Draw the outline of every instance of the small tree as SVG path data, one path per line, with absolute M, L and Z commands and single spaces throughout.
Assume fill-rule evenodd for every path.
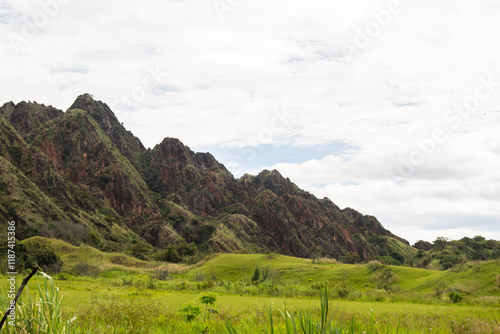
M 431 286 L 434 290 L 437 298 L 440 299 L 441 299 L 442 296 L 451 282 L 441 281 L 435 281 Z
M 208 305 L 214 305 L 216 301 L 216 295 L 212 293 L 205 293 L 199 298 L 201 302 L 201 303 L 206 305 L 206 307 L 204 315 L 204 319 L 203 321 L 205 322 L 206 315 L 208 307 Z
M 445 248 L 445 247 L 448 243 L 448 239 L 445 237 L 437 237 L 435 241 L 433 243 L 433 248 L 437 250 L 440 250 Z
M 17 253 L 19 257 L 19 266 L 26 270 L 34 270 L 40 267 L 46 271 L 51 272 L 53 271 L 53 267 L 62 265 L 62 259 L 57 255 L 49 244 L 36 241 L 27 242 L 25 241 L 18 244 L 17 249 Z

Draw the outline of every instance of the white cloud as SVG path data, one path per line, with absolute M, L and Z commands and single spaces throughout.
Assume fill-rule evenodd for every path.
M 0 2 L 1 69 L 0 98 L 4 101 L 34 100 L 66 110 L 78 94 L 87 92 L 113 106 L 118 118 L 148 146 L 153 146 L 166 136 L 177 137 L 193 148 L 232 149 L 273 144 L 280 147 L 309 148 L 318 155 L 316 159 L 296 157 L 296 163 L 272 164 L 300 185 L 322 196 L 328 195 L 341 206 L 351 206 L 365 213 L 377 215 L 384 224 L 404 237 L 433 239 L 437 233 L 453 236 L 475 231 L 500 239 L 499 230 L 491 224 L 499 214 L 492 204 L 500 192 L 498 128 L 498 115 L 483 115 L 484 110 L 497 109 L 500 102 L 500 85 L 456 126 L 444 119 L 447 111 L 474 95 L 480 77 L 491 76 L 500 82 L 500 46 L 497 42 L 500 6 L 497 1 L 401 1 L 396 14 L 390 12 L 392 2 L 366 0 L 353 3 L 326 0 L 302 1 L 242 0 L 220 20 L 211 0 L 167 1 L 23 1 L 5 0 Z M 447 139 L 409 175 L 402 177 L 397 169 L 439 128 L 444 130 Z M 251 167 L 245 167 L 243 159 L 225 162 L 229 168 L 253 168 L 265 154 L 257 150 Z M 287 108 L 292 116 L 278 127 L 274 122 L 275 112 Z M 144 86 L 150 68 L 160 68 L 162 78 Z M 386 173 L 393 173 L 402 193 L 393 193 Z M 344 143 L 343 150 L 324 151 L 317 148 Z M 128 102 L 123 100 L 142 90 L 146 95 Z M 452 228 L 448 222 L 455 221 L 471 225 Z M 17 52 L 8 39 L 17 36 Z M 39 26 L 27 36 L 30 22 Z M 59 5 L 50 7 L 39 5 L 48 3 Z

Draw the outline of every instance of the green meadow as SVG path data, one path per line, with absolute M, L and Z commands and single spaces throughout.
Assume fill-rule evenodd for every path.
M 274 254 L 216 254 L 192 265 L 143 261 L 118 253 L 104 253 L 88 246 L 76 247 L 57 240 L 49 240 L 64 263 L 60 271 L 49 278 L 39 274 L 30 281 L 18 304 L 16 328 L 7 325 L 7 333 L 500 333 L 500 261 L 471 262 L 443 271 L 384 265 L 378 262 L 353 265 L 343 264 L 331 259 L 303 259 Z M 3 309 L 8 304 L 6 276 L 0 278 L 2 289 L 0 303 Z M 202 297 L 213 296 L 212 303 L 204 303 Z M 17 275 L 18 285 L 25 275 Z

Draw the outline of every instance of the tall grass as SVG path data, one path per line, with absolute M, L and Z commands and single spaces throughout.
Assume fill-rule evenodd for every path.
M 231 334 L 247 333 L 286 334 L 333 334 L 356 333 L 407 333 L 401 330 L 400 321 L 393 327 L 389 322 L 381 323 L 371 318 L 367 322 L 361 323 L 353 316 L 350 322 L 339 322 L 333 321 L 338 309 L 338 307 L 331 313 L 328 296 L 328 288 L 326 284 L 320 297 L 320 308 L 315 311 L 310 310 L 306 311 L 299 311 L 296 313 L 292 313 L 287 309 L 285 301 L 283 310 L 278 309 L 281 319 L 275 319 L 272 308 L 269 309 L 269 321 L 265 328 L 242 329 L 237 330 L 228 320 L 226 324 L 226 333 Z
M 29 293 L 29 288 L 26 289 L 26 293 L 20 298 L 16 306 L 14 326 L 7 323 L 5 327 L 7 333 L 20 333 L 18 334 L 31 333 L 64 334 L 78 333 L 73 325 L 74 318 L 67 320 L 63 319 L 62 304 L 63 297 L 60 292 L 58 287 L 56 287 L 52 278 L 46 274 L 42 272 L 43 278 L 43 283 L 37 287 L 35 297 Z M 10 301 L 2 291 L 0 299 L 0 306 L 2 310 L 6 310 Z

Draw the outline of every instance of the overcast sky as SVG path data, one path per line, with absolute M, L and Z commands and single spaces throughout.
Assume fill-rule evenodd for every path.
M 237 177 L 247 173 L 255 174 L 264 169 L 276 169 L 301 187 L 320 197 L 328 197 L 341 207 L 351 207 L 363 213 L 376 216 L 387 229 L 413 243 L 420 239 L 431 241 L 442 235 L 454 239 L 479 235 L 500 241 L 500 112 L 484 112 L 500 109 L 500 4 L 497 0 L 402 1 L 270 0 L 158 0 L 134 1 L 60 0 L 22 1 L 0 1 L 0 102 L 30 100 L 66 110 L 78 95 L 88 92 L 109 105 L 126 127 L 139 137 L 147 147 L 152 147 L 166 137 L 177 137 L 195 151 L 209 151 Z

